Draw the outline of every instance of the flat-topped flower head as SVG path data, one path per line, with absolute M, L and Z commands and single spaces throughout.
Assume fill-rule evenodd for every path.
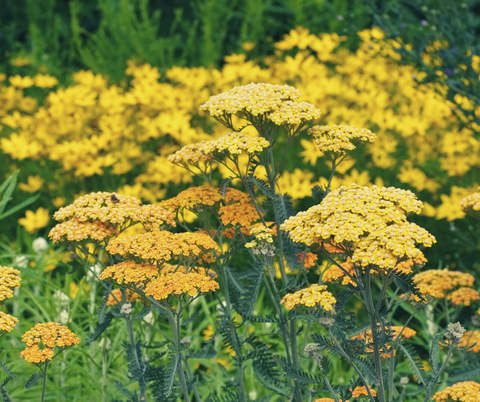
M 160 202 L 159 205 L 168 210 L 174 212 L 181 212 L 182 210 L 197 211 L 213 206 L 218 203 L 223 199 L 218 188 L 206 185 L 203 186 L 191 187 L 179 193 L 177 196 Z
M 452 292 L 447 295 L 447 300 L 449 300 L 455 305 L 460 305 L 462 304 L 466 306 L 470 306 L 473 301 L 480 300 L 480 293 L 475 290 L 471 288 L 467 287 L 462 287 Z
M 54 352 L 52 348 L 47 347 L 40 349 L 38 344 L 34 344 L 31 346 L 26 347 L 24 351 L 21 352 L 20 357 L 22 357 L 28 362 L 36 364 L 44 363 L 44 362 L 52 360 L 54 356 Z
M 192 272 L 185 274 L 177 271 L 176 273 L 170 274 L 154 279 L 147 284 L 145 290 L 145 294 L 152 297 L 156 300 L 162 300 L 166 299 L 171 295 L 179 296 L 185 294 L 194 297 L 198 295 L 198 293 L 207 293 L 217 290 L 220 286 L 209 276 L 203 275 L 198 273 Z
M 196 167 L 201 172 L 207 173 L 212 168 L 212 164 L 215 162 L 212 157 L 203 153 L 201 149 L 201 143 L 196 144 L 192 144 L 185 146 L 168 157 L 168 161 L 176 165 L 184 168 L 189 169 L 189 165 Z
M 147 230 L 157 230 L 166 225 L 175 226 L 174 215 L 158 205 L 141 205 L 141 200 L 134 197 L 105 192 L 96 192 L 80 197 L 72 204 L 57 211 L 54 215 L 55 220 L 63 221 L 75 219 L 81 222 L 102 222 L 116 228 L 123 228 L 136 223 L 142 223 Z
M 321 115 L 321 111 L 311 104 L 307 102 L 285 101 L 275 110 L 269 115 L 269 119 L 279 126 L 295 127 L 302 126 L 307 122 L 311 120 L 318 119 Z
M 33 328 L 22 335 L 22 342 L 26 343 L 28 347 L 41 344 L 48 348 L 52 348 L 56 346 L 60 348 L 64 348 L 75 345 L 80 343 L 80 341 L 76 334 L 71 331 L 67 327 L 55 322 L 50 322 L 46 323 L 38 323 Z
M 200 109 L 204 111 L 212 117 L 217 117 L 226 116 L 234 114 L 244 117 L 250 115 L 256 116 L 274 111 L 285 101 L 299 99 L 301 95 L 299 89 L 285 85 L 284 86 L 261 83 L 252 83 L 247 85 L 235 87 L 229 91 L 221 94 L 210 97 L 206 103 L 200 106 Z
M 433 401 L 438 402 L 449 402 L 454 401 L 471 402 L 475 402 L 480 401 L 480 384 L 476 382 L 472 381 L 467 381 L 463 382 L 459 382 L 436 393 L 432 398 Z
M 292 240 L 306 245 L 322 248 L 324 244 L 334 245 L 343 249 L 358 266 L 376 265 L 382 268 L 394 269 L 401 260 L 414 259 L 424 256 L 417 246 L 429 247 L 435 242 L 435 238 L 424 229 L 413 223 L 407 222 L 407 214 L 420 212 L 422 204 L 413 193 L 391 187 L 387 188 L 374 186 L 370 188 L 353 184 L 349 187 L 343 186 L 329 193 L 320 204 L 289 218 L 281 225 L 281 229 L 287 232 Z
M 355 149 L 356 148 L 355 144 L 368 141 L 373 142 L 376 136 L 370 130 L 357 128 L 352 126 L 335 125 L 333 126 L 315 126 L 309 129 L 307 133 L 314 137 L 314 141 L 320 151 L 331 159 L 336 159 Z
M 253 240 L 245 244 L 245 247 L 252 250 L 253 254 L 258 256 L 261 255 L 271 257 L 275 256 L 275 246 L 272 233 L 273 231 L 272 229 L 267 227 L 262 224 L 252 228 L 249 232 L 256 238 Z
M 222 154 L 230 156 L 235 156 L 244 153 L 251 156 L 262 151 L 270 145 L 269 141 L 262 137 L 253 137 L 241 133 L 233 132 L 214 140 L 201 142 L 199 147 L 203 153 L 214 158 L 218 154 Z
M 20 271 L 15 269 L 11 267 L 6 267 L 0 266 L 0 301 L 6 299 L 13 297 L 13 288 L 17 287 L 18 289 L 20 286 L 20 281 L 23 280 L 19 277 Z
M 220 219 L 224 225 L 230 225 L 234 226 L 238 225 L 244 227 L 248 227 L 260 219 L 259 213 L 253 204 L 249 203 L 236 203 L 234 204 L 226 205 L 220 208 L 219 211 Z
M 357 398 L 363 395 L 366 396 L 368 396 L 368 394 L 367 390 L 365 386 L 358 386 L 360 387 L 356 387 L 354 390 L 350 389 L 352 392 L 352 396 L 353 398 Z M 369 387 L 370 393 L 373 395 L 371 396 L 376 396 L 377 394 L 377 393 L 373 388 Z
M 417 274 L 413 277 L 413 281 L 419 286 L 427 287 L 435 291 L 436 298 L 444 298 L 449 291 L 458 287 L 464 287 L 472 288 L 475 279 L 471 274 L 455 271 L 451 271 L 447 269 L 441 270 L 428 270 Z M 459 298 L 462 294 L 458 294 Z
M 5 313 L 0 311 L 0 336 L 1 336 L 8 332 L 12 331 L 16 324 L 19 320 L 17 318 Z
M 477 219 L 480 219 L 480 187 L 479 187 L 477 192 L 474 193 L 462 199 L 460 202 L 463 212 Z
M 326 291 L 327 287 L 324 285 L 313 284 L 307 288 L 301 290 L 284 296 L 280 303 L 285 305 L 285 306 L 289 311 L 298 305 L 303 305 L 307 307 L 322 307 L 324 311 L 329 311 L 333 309 L 336 300 L 330 292 Z
M 199 259 L 205 254 L 217 248 L 218 247 L 214 240 L 206 233 L 200 232 L 173 233 L 166 231 L 148 232 L 148 233 L 122 237 L 111 240 L 106 249 L 112 254 L 118 254 L 127 258 L 138 258 L 143 260 L 152 264 L 160 264 L 174 259 L 178 260 L 187 259 Z
M 140 284 L 146 282 L 159 275 L 159 270 L 158 266 L 146 263 L 137 263 L 133 261 L 127 260 L 106 268 L 99 277 L 100 280 L 105 280 L 109 279 L 119 284 Z
M 105 240 L 118 235 L 120 231 L 114 227 L 104 222 L 96 221 L 91 222 L 87 221 L 83 222 L 78 220 L 77 217 L 58 224 L 50 231 L 48 236 L 54 243 L 73 242 L 79 242 L 87 239 L 102 242 Z

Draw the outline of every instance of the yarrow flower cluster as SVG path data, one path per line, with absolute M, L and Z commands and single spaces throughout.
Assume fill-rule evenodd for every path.
M 243 227 L 248 227 L 260 219 L 259 213 L 253 204 L 249 203 L 236 203 L 221 207 L 219 210 L 220 219 L 224 225 L 233 225 L 231 226 L 239 225 Z
M 294 125 L 294 126 L 303 124 L 308 121 L 319 118 L 321 114 L 320 110 L 310 103 L 304 102 L 286 101 L 269 115 L 269 119 L 278 125 Z
M 260 83 L 252 83 L 247 85 L 236 87 L 227 92 L 210 97 L 206 103 L 200 106 L 201 110 L 214 117 L 235 114 L 242 116 L 245 114 L 250 114 L 254 116 L 274 111 L 284 102 L 290 100 L 297 100 L 301 95 L 299 90 L 293 87 L 285 85 L 284 86 Z
M 25 350 L 21 352 L 21 357 L 30 362 L 35 363 L 42 363 L 53 358 L 54 354 L 53 349 L 56 346 L 63 349 L 81 343 L 77 336 L 77 335 L 70 331 L 67 327 L 55 322 L 50 322 L 46 323 L 37 323 L 32 329 L 28 331 L 22 336 L 22 341 L 28 346 Z M 40 349 L 40 344 L 45 348 Z
M 447 269 L 441 270 L 428 270 L 417 274 L 413 277 L 413 281 L 419 286 L 432 289 L 435 293 L 437 298 L 443 298 L 446 296 L 446 292 L 457 287 L 466 288 L 470 288 L 473 286 L 475 279 L 471 274 L 455 271 L 451 271 Z M 475 300 L 476 295 L 475 295 L 470 292 L 461 291 L 453 296 L 449 296 L 451 300 L 455 299 L 455 302 L 459 304 L 467 302 L 468 304 L 471 300 Z
M 0 301 L 13 297 L 13 288 L 17 287 L 18 289 L 20 286 L 20 281 L 23 280 L 19 277 L 20 271 L 15 269 L 11 267 L 6 267 L 0 266 Z
M 272 234 L 272 229 L 264 226 L 260 225 L 255 227 L 250 230 L 251 235 L 255 236 L 255 239 L 245 244 L 245 247 L 251 249 L 254 255 L 261 255 L 271 257 L 275 256 L 275 247 Z
M 145 294 L 152 297 L 156 300 L 162 300 L 168 298 L 170 294 L 177 295 L 188 294 L 189 296 L 194 297 L 199 293 L 206 293 L 217 290 L 219 287 L 218 283 L 214 281 L 211 277 L 192 272 L 186 274 L 178 272 L 154 279 L 146 284 Z
M 290 310 L 296 306 L 301 304 L 307 307 L 313 307 L 319 305 L 326 311 L 332 310 L 336 300 L 330 292 L 326 291 L 326 285 L 320 285 L 314 284 L 309 287 L 293 293 L 285 295 L 279 304 L 284 304 L 287 309 Z
M 315 245 L 320 247 L 324 244 L 328 244 L 343 248 L 355 263 L 359 266 L 375 265 L 381 268 L 387 268 L 394 269 L 400 261 L 423 256 L 417 246 L 429 247 L 435 242 L 435 238 L 424 229 L 413 223 L 407 222 L 407 215 L 411 213 L 419 214 L 422 204 L 412 192 L 398 189 L 373 186 L 369 188 L 353 184 L 349 187 L 343 186 L 329 193 L 320 204 L 289 218 L 281 225 L 281 229 L 287 232 L 291 240 L 310 246 Z
M 153 264 L 160 264 L 168 261 L 172 259 L 194 259 L 199 258 L 207 252 L 215 249 L 218 247 L 214 240 L 208 235 L 202 232 L 173 233 L 166 231 L 148 232 L 148 233 L 122 237 L 113 239 L 106 248 L 111 254 L 118 254 L 124 257 L 128 257 L 139 258 Z
M 462 199 L 460 202 L 463 212 L 477 219 L 480 219 L 480 186 L 477 191 L 478 191 Z
M 476 402 L 480 400 L 480 384 L 476 382 L 472 381 L 466 381 L 464 382 L 460 382 L 448 387 L 441 391 L 436 393 L 432 398 L 433 401 L 438 402 L 463 401 L 461 402 Z
M 49 233 L 49 238 L 55 243 L 59 243 L 68 241 L 71 242 L 79 242 L 83 240 L 90 239 L 101 242 L 108 238 L 116 236 L 121 232 L 118 229 L 103 222 L 98 221 L 90 222 L 81 222 L 76 218 L 57 224 Z
M 17 318 L 3 312 L 0 312 L 0 336 L 6 333 L 11 331 L 19 320 Z
M 306 252 L 302 253 L 298 253 L 296 254 L 297 258 L 297 262 L 301 263 L 303 261 L 304 268 L 308 269 L 309 268 L 314 267 L 318 258 L 319 257 L 315 254 L 310 252 Z
M 100 280 L 105 280 L 110 279 L 119 284 L 129 284 L 131 283 L 136 284 L 146 282 L 159 275 L 159 270 L 158 266 L 146 263 L 138 263 L 128 260 L 108 267 L 103 271 L 99 277 Z

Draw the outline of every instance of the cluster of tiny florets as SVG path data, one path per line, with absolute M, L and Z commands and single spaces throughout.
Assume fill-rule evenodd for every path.
M 254 240 L 245 244 L 245 247 L 251 249 L 254 255 L 261 255 L 271 257 L 275 256 L 275 247 L 272 233 L 272 229 L 267 227 L 263 225 L 259 225 L 251 229 L 250 232 L 255 238 Z
M 205 155 L 213 156 L 218 153 L 222 154 L 226 154 L 231 156 L 245 153 L 249 155 L 253 155 L 262 151 L 270 145 L 269 141 L 268 141 L 262 137 L 254 137 L 239 133 L 233 132 L 214 140 L 201 142 L 200 148 Z
M 305 252 L 303 253 L 296 253 L 297 258 L 296 261 L 300 263 L 303 261 L 303 264 L 304 268 L 310 268 L 315 266 L 318 258 L 317 254 L 309 252 Z
M 478 219 L 480 219 L 480 187 L 479 187 L 477 192 L 470 195 L 462 199 L 460 202 L 463 212 L 464 212 Z
M 281 300 L 280 304 L 284 304 L 287 309 L 290 310 L 296 306 L 301 304 L 307 307 L 321 306 L 325 311 L 332 310 L 336 300 L 330 292 L 326 291 L 327 287 L 324 285 L 320 285 L 314 284 L 309 287 L 301 290 L 294 293 L 288 294 Z
M 6 267 L 0 266 L 0 301 L 9 298 L 13 297 L 13 288 L 17 287 L 18 289 L 20 286 L 20 281 L 23 280 L 19 277 L 20 271 L 15 269 L 11 267 Z
M 319 118 L 321 114 L 320 110 L 310 103 L 304 102 L 286 101 L 269 115 L 269 119 L 273 121 L 276 125 L 297 125 L 302 124 L 308 121 Z
M 334 159 L 343 155 L 355 149 L 354 142 L 373 142 L 375 139 L 375 135 L 369 130 L 365 129 L 361 129 L 351 126 L 333 125 L 335 126 L 315 126 L 309 129 L 308 133 L 314 137 L 314 141 L 320 151 Z
M 3 312 L 0 312 L 0 335 L 5 334 L 3 333 L 10 332 L 14 328 L 16 324 L 19 320 L 17 318 Z
M 413 223 L 407 222 L 407 214 L 420 212 L 422 204 L 412 192 L 393 188 L 364 187 L 353 184 L 349 187 L 343 186 L 329 193 L 323 200 L 321 204 L 315 206 L 288 219 L 281 225 L 281 229 L 287 232 L 292 240 L 309 246 L 313 245 L 332 244 L 343 247 L 351 252 L 351 258 L 358 266 L 376 265 L 383 268 L 395 268 L 399 261 L 409 259 L 414 259 L 422 255 L 417 245 L 429 247 L 435 242 L 435 238 L 424 229 Z
M 129 257 L 140 258 L 152 264 L 156 264 L 168 261 L 172 259 L 193 258 L 199 258 L 208 251 L 216 249 L 217 245 L 210 236 L 204 233 L 198 232 L 173 233 L 166 231 L 158 231 L 141 234 L 116 238 L 110 241 L 106 249 L 112 254 L 118 254 L 127 258 Z
M 99 277 L 100 280 L 105 280 L 110 279 L 120 284 L 136 284 L 146 282 L 159 275 L 159 270 L 158 266 L 146 263 L 138 263 L 128 260 L 108 267 L 103 271 Z
M 145 290 L 145 294 L 152 297 L 156 300 L 162 300 L 168 298 L 169 295 L 178 295 L 187 294 L 192 297 L 194 297 L 199 293 L 206 293 L 217 290 L 219 287 L 218 283 L 214 281 L 211 277 L 192 272 L 186 274 L 179 272 L 171 274 L 154 279 L 147 284 Z
M 441 270 L 428 270 L 417 274 L 413 277 L 413 281 L 419 286 L 423 286 L 424 290 L 428 288 L 432 289 L 435 293 L 437 298 L 444 298 L 448 292 L 446 292 L 457 287 L 470 288 L 473 286 L 475 279 L 471 274 L 455 271 L 451 271 L 447 269 Z M 455 299 L 458 300 L 461 295 L 462 297 L 462 292 L 460 292 Z M 463 295 L 471 297 L 471 293 Z
M 224 225 L 233 225 L 231 226 L 239 225 L 243 227 L 248 227 L 260 219 L 259 213 L 253 204 L 249 203 L 234 203 L 236 204 L 225 205 L 219 209 L 219 213 L 220 219 Z
M 197 144 L 192 144 L 185 146 L 168 157 L 168 161 L 174 164 L 179 165 L 184 167 L 187 165 L 200 166 L 200 164 L 207 166 L 211 163 L 212 157 L 203 153 L 201 149 L 201 143 Z
M 472 381 L 466 381 L 457 383 L 435 394 L 432 399 L 436 402 L 448 402 L 452 401 L 473 402 L 478 402 L 480 399 L 480 384 L 476 382 Z
M 87 221 L 81 222 L 76 218 L 74 218 L 58 224 L 49 232 L 49 238 L 55 243 L 59 243 L 68 241 L 71 242 L 79 242 L 83 240 L 90 239 L 95 240 L 100 242 L 108 238 L 116 236 L 121 232 L 114 227 L 104 222 L 96 221 L 91 222 Z
M 252 83 L 247 85 L 236 87 L 227 92 L 210 97 L 206 103 L 200 106 L 200 109 L 212 116 L 220 116 L 225 115 L 249 113 L 255 116 L 262 114 L 271 112 L 278 108 L 284 102 L 290 100 L 297 100 L 301 95 L 299 89 L 285 85 L 284 86 L 260 83 Z
M 452 292 L 447 295 L 447 300 L 451 301 L 455 305 L 460 305 L 462 304 L 469 307 L 473 300 L 474 301 L 480 300 L 480 296 L 479 292 L 474 289 L 467 287 L 462 287 Z
M 26 343 L 27 347 L 21 354 L 21 357 L 30 362 L 36 363 L 40 363 L 53 358 L 53 348 L 56 346 L 60 348 L 64 348 L 81 343 L 77 336 L 65 326 L 54 322 L 49 322 L 47 323 L 38 323 L 33 328 L 22 335 L 22 342 Z M 44 346 L 43 350 L 39 348 L 40 342 Z
M 141 205 L 141 200 L 134 197 L 105 192 L 96 192 L 80 197 L 72 204 L 57 211 L 54 215 L 55 219 L 61 221 L 75 219 L 81 222 L 93 222 L 97 221 L 108 224 L 114 227 L 119 227 L 136 223 L 142 223 L 147 230 L 158 230 L 164 225 L 175 226 L 174 217 L 172 213 L 157 205 Z

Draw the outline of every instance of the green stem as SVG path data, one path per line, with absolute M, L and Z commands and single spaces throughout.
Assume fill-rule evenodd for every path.
M 201 402 L 202 401 L 198 390 L 196 384 L 196 382 L 193 382 L 194 376 L 193 378 L 193 374 L 187 361 L 187 359 L 184 355 L 184 361 L 187 372 L 188 375 L 190 380 L 193 384 L 193 391 L 197 402 Z
M 432 384 L 435 385 L 438 381 L 439 378 L 441 374 L 445 368 L 452 354 L 453 348 L 454 350 L 454 345 L 453 340 L 449 347 L 445 360 L 441 367 L 435 376 L 433 381 Z M 427 394 L 424 400 L 424 402 L 429 402 L 432 394 L 433 394 L 434 390 L 434 386 L 432 386 L 429 391 L 427 388 Z
M 378 389 L 378 397 L 380 402 L 385 402 L 385 393 L 383 381 L 383 377 L 380 353 L 380 349 L 378 336 L 377 331 L 377 312 L 374 306 L 373 299 L 371 291 L 371 287 L 370 268 L 367 267 L 365 270 L 365 291 L 364 289 L 365 296 L 364 298 L 366 303 L 367 311 L 369 315 L 370 319 L 370 324 L 372 332 L 372 338 L 374 359 L 376 375 L 376 385 Z M 382 331 L 384 331 L 383 326 L 382 327 Z
M 323 368 L 321 364 L 320 358 L 317 356 L 316 355 L 315 360 L 320 370 L 321 374 L 328 389 L 335 402 L 339 402 L 339 401 L 332 387 L 327 375 L 325 375 Z
M 49 362 L 47 361 L 45 364 L 45 368 L 43 372 L 44 375 L 43 380 L 42 393 L 41 398 L 41 402 L 44 402 L 45 392 L 46 386 L 47 374 L 48 366 Z

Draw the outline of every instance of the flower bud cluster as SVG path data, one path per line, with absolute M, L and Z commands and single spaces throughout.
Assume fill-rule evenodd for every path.
M 256 238 L 250 242 L 245 244 L 245 248 L 250 248 L 255 255 L 261 255 L 271 257 L 275 256 L 275 247 L 272 234 L 272 229 L 269 228 L 262 225 L 262 226 L 253 227 L 250 232 Z

